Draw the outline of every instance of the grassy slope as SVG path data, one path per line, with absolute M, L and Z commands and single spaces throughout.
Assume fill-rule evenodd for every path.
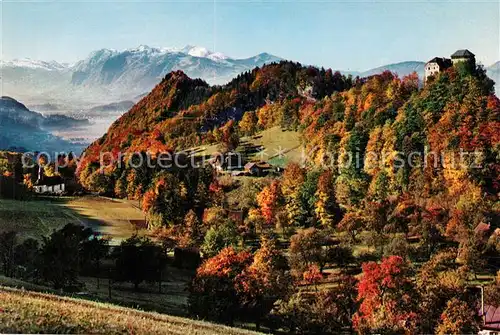
M 134 232 L 134 228 L 130 221 L 144 221 L 144 215 L 134 204 L 128 201 L 114 200 L 98 197 L 87 196 L 81 197 L 44 198 L 27 201 L 21 201 L 0 199 L 0 231 L 8 231 L 13 230 L 18 232 L 24 237 L 40 238 L 42 236 L 50 234 L 54 229 L 58 229 L 69 223 L 81 224 L 89 226 L 102 233 L 109 234 L 113 239 L 113 243 L 119 243 L 121 239 L 131 236 Z
M 123 239 L 132 235 L 136 231 L 130 221 L 137 221 L 144 220 L 144 215 L 133 201 L 123 200 L 116 200 L 99 197 L 86 196 L 84 197 L 68 197 L 54 198 L 48 197 L 26 201 L 21 201 L 0 199 L 0 231 L 17 231 L 21 240 L 29 237 L 40 239 L 44 236 L 48 236 L 53 230 L 60 228 L 69 223 L 80 224 L 91 227 L 99 232 L 108 234 L 113 238 L 112 243 L 117 244 Z M 163 275 L 162 294 L 158 294 L 158 284 L 142 283 L 140 292 L 135 292 L 128 283 L 114 283 L 112 291 L 112 301 L 129 306 L 137 306 L 149 310 L 154 310 L 177 315 L 185 315 L 187 295 L 185 289 L 186 283 L 191 279 L 191 273 L 168 266 Z M 78 279 L 86 285 L 85 291 L 94 298 L 100 300 L 108 300 L 108 282 L 105 278 L 100 280 L 100 285 L 97 289 L 97 278 L 91 278 L 81 277 Z M 31 288 L 37 291 L 46 291 L 46 288 L 30 286 L 31 284 L 0 276 L 0 285 Z
M 119 244 L 121 240 L 125 239 L 134 234 L 135 228 L 131 222 L 142 222 L 146 219 L 136 203 L 127 200 L 113 199 L 98 197 L 87 196 L 72 198 L 63 203 L 64 208 L 73 215 L 78 217 L 84 220 L 85 224 L 102 233 L 111 236 L 113 240 L 111 244 Z
M 26 333 L 95 333 L 118 334 L 128 333 L 149 334 L 256 334 L 252 332 L 223 326 L 155 313 L 149 313 L 116 306 L 77 299 L 0 287 L 0 333 L 11 333 L 17 332 Z
M 75 219 L 69 216 L 67 212 L 57 207 L 53 201 L 49 200 L 17 201 L 17 200 L 0 199 L 0 231 L 15 231 L 20 233 L 24 237 L 40 238 L 42 236 L 50 234 L 53 230 L 63 227 L 66 223 L 75 222 Z
M 292 131 L 283 131 L 279 126 L 264 130 L 254 136 L 241 138 L 240 146 L 236 150 L 245 154 L 248 160 L 260 160 L 261 156 L 254 153 L 260 150 L 264 149 L 265 155 L 262 156 L 264 160 L 268 161 L 272 164 L 282 166 L 291 161 L 300 162 L 302 153 L 300 142 L 299 133 Z M 211 155 L 218 151 L 217 145 L 210 145 L 208 146 L 203 146 L 192 149 L 198 155 Z M 282 152 L 282 158 L 279 157 L 279 152 Z

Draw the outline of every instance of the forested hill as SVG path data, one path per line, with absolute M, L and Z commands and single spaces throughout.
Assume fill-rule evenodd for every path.
M 402 154 L 405 159 L 413 152 L 424 154 L 425 150 L 447 151 L 468 150 L 482 150 L 481 169 L 454 171 L 463 178 L 473 180 L 487 192 L 494 194 L 499 190 L 499 167 L 497 159 L 500 128 L 500 115 L 498 98 L 493 94 L 493 83 L 482 68 L 470 68 L 464 64 L 451 68 L 429 81 L 425 87 L 421 88 L 416 74 L 400 78 L 389 72 L 361 79 L 348 77 L 329 71 L 287 61 L 258 68 L 240 75 L 225 86 L 210 86 L 201 80 L 189 78 L 180 71 L 170 73 L 151 92 L 111 126 L 108 133 L 88 147 L 79 172 L 85 171 L 83 181 L 97 172 L 97 164 L 100 152 L 151 152 L 184 149 L 204 143 L 225 142 L 230 137 L 254 134 L 260 130 L 276 126 L 300 131 L 311 154 L 311 164 L 318 166 L 325 163 L 336 166 L 344 160 L 347 152 L 359 152 L 362 163 L 358 168 L 343 170 L 335 181 L 351 195 L 344 205 L 353 205 L 364 197 L 371 184 L 380 179 L 389 179 L 390 191 L 398 194 L 407 188 L 420 169 L 394 168 L 396 156 Z M 368 151 L 379 155 L 386 154 L 393 157 L 382 166 L 371 167 L 365 156 Z M 110 168 L 107 173 L 109 187 L 98 189 L 113 193 L 114 180 L 124 173 Z M 441 169 L 437 175 L 426 175 L 421 178 L 445 178 Z M 149 186 L 150 180 L 141 184 L 142 194 Z M 332 162 L 330 153 L 338 156 Z
M 107 134 L 91 145 L 87 151 L 93 161 L 98 151 L 140 151 L 145 150 L 154 151 L 167 149 L 184 149 L 194 145 L 215 141 L 213 130 L 224 125 L 229 120 L 239 121 L 246 111 L 253 111 L 267 104 L 280 103 L 296 98 L 304 100 L 303 96 L 314 98 L 322 98 L 336 91 L 344 90 L 352 86 L 352 80 L 340 74 L 290 62 L 283 62 L 258 68 L 240 75 L 225 86 L 211 86 L 199 79 L 190 79 L 181 71 L 171 72 L 155 87 L 151 93 L 140 101 L 128 112 L 112 125 Z
M 422 88 L 416 74 L 400 78 L 389 72 L 354 80 L 338 74 L 287 62 L 267 66 L 242 75 L 227 85 L 211 87 L 202 81 L 189 79 L 181 72 L 172 72 L 158 86 L 111 127 L 108 133 L 89 147 L 79 167 L 79 180 L 86 189 L 103 194 L 140 200 L 151 235 L 167 250 L 177 247 L 201 250 L 204 259 L 189 287 L 188 308 L 190 315 L 226 323 L 243 322 L 291 333 L 336 333 L 356 331 L 361 334 L 376 333 L 478 333 L 478 299 L 470 289 L 484 284 L 487 305 L 498 306 L 498 273 L 500 242 L 500 101 L 493 93 L 494 84 L 482 68 L 461 62 L 429 79 Z M 278 129 L 302 138 L 309 160 L 304 166 L 292 162 L 282 171 L 271 171 L 265 178 L 214 173 L 209 164 L 203 168 L 174 166 L 165 168 L 136 163 L 147 152 L 188 148 L 196 144 L 216 142 L 226 150 L 238 149 L 240 136 L 256 134 L 255 138 Z M 138 152 L 131 164 L 110 164 L 102 171 L 99 165 L 99 152 Z M 148 239 L 141 243 L 136 235 L 122 245 L 149 245 Z

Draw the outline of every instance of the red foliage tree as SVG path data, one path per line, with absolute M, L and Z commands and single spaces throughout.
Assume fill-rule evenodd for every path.
M 414 299 L 415 291 L 411 279 L 410 271 L 408 266 L 402 258 L 398 256 L 392 256 L 383 259 L 381 263 L 370 262 L 362 264 L 363 274 L 358 286 L 358 299 L 361 303 L 358 311 L 353 318 L 355 328 L 361 333 L 367 333 L 378 332 L 382 333 L 391 332 L 399 332 L 412 333 L 415 329 L 417 316 L 415 312 Z
M 231 324 L 237 316 L 237 312 L 240 304 L 235 287 L 235 280 L 239 274 L 247 268 L 252 263 L 252 255 L 246 251 L 236 252 L 231 246 L 224 249 L 217 255 L 204 262 L 198 269 L 195 277 L 190 285 L 189 308 L 190 312 L 198 316 Z

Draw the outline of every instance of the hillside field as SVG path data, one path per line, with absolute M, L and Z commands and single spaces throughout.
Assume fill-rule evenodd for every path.
M 0 199 L 0 231 L 15 231 L 25 238 L 31 237 L 38 239 L 45 236 L 69 223 L 81 224 L 112 237 L 112 244 L 117 244 L 123 239 L 130 237 L 135 231 L 134 223 L 144 222 L 144 216 L 134 203 L 126 200 L 116 200 L 99 197 L 87 196 L 83 197 L 70 197 L 52 198 L 48 197 L 27 201 L 20 201 Z
M 155 313 L 150 313 L 111 305 L 64 297 L 15 289 L 0 287 L 0 333 L 67 333 L 148 334 L 257 334 L 253 332 L 223 326 Z
M 265 130 L 253 136 L 242 137 L 239 146 L 236 151 L 242 153 L 247 161 L 252 161 L 265 160 L 274 165 L 283 167 L 290 162 L 300 162 L 302 155 L 302 147 L 300 141 L 300 136 L 299 132 L 293 131 L 284 131 L 278 126 Z M 198 156 L 210 156 L 218 151 L 218 145 L 206 145 L 190 149 Z M 262 155 L 258 153 L 262 151 Z

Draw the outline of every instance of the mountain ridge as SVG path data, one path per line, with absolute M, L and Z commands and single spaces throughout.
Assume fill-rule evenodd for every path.
M 79 151 L 84 147 L 77 143 L 72 143 L 52 134 L 50 130 L 58 130 L 88 124 L 88 120 L 79 120 L 63 115 L 55 115 L 43 116 L 42 114 L 29 110 L 24 104 L 13 98 L 4 95 L 0 99 L 0 150 L 14 148 L 24 148 L 20 151 L 30 150 L 34 151 L 38 150 L 54 152 L 62 150 L 71 151 Z
M 261 53 L 251 57 L 239 59 L 229 57 L 221 53 L 211 51 L 203 47 L 189 46 L 182 48 L 156 48 L 142 45 L 137 47 L 123 50 L 101 49 L 93 51 L 85 58 L 71 65 L 54 62 L 48 62 L 26 59 L 22 60 L 2 61 L 0 65 L 2 70 L 3 94 L 13 96 L 33 104 L 41 104 L 47 102 L 47 96 L 56 101 L 83 101 L 90 105 L 96 105 L 123 100 L 131 100 L 135 97 L 150 91 L 160 82 L 165 75 L 172 71 L 181 70 L 193 78 L 201 78 L 212 84 L 225 84 L 240 73 L 250 70 L 255 67 L 282 60 L 281 58 L 267 53 Z
M 132 100 L 136 97 L 152 90 L 168 72 L 181 70 L 192 78 L 200 78 L 212 85 L 224 85 L 239 74 L 267 64 L 283 60 L 282 58 L 265 52 L 246 58 L 237 59 L 202 47 L 189 45 L 182 48 L 140 46 L 133 48 L 118 50 L 104 48 L 93 51 L 85 58 L 71 65 L 52 61 L 47 62 L 27 59 L 0 62 L 3 74 L 4 95 L 14 96 L 24 101 L 39 104 L 45 103 L 48 96 L 55 101 L 64 100 L 86 101 L 88 105 L 99 105 L 124 100 Z M 340 69 L 335 70 L 345 74 L 350 74 L 354 76 L 365 77 L 383 72 L 387 70 L 396 73 L 401 77 L 416 71 L 421 81 L 423 80 L 425 61 L 404 61 L 385 65 L 363 71 L 347 71 Z M 500 82 L 500 61 L 486 67 L 489 76 L 496 82 Z M 500 93 L 498 86 L 495 92 Z

